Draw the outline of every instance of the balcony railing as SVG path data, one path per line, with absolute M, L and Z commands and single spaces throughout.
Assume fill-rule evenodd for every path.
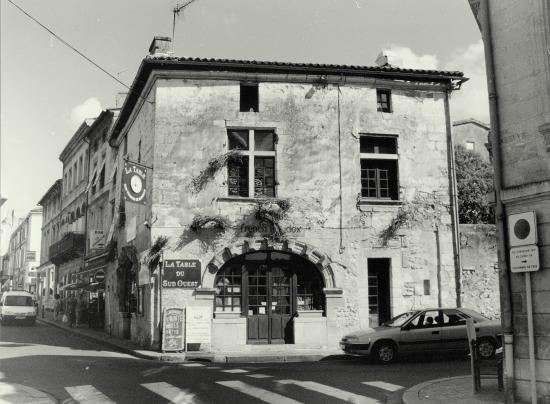
M 59 265 L 75 258 L 82 257 L 85 252 L 85 235 L 82 233 L 69 232 L 63 236 L 63 238 L 49 247 L 49 255 L 50 261 L 56 265 Z

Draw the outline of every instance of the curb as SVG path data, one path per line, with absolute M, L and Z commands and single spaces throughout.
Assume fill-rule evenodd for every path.
M 470 378 L 471 376 L 466 375 L 464 376 L 447 377 L 445 378 L 435 379 L 415 385 L 408 389 L 403 393 L 402 400 L 403 404 L 420 404 L 425 403 L 429 400 L 424 400 L 419 397 L 419 394 L 422 389 L 430 385 L 446 381 L 456 380 L 466 378 Z

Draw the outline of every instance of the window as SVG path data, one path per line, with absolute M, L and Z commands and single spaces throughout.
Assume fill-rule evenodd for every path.
M 91 187 L 91 193 L 93 196 L 96 192 L 96 173 L 94 173 L 94 174 L 91 181 L 92 186 Z
M 392 112 L 391 97 L 391 90 L 379 89 L 377 89 L 377 111 L 389 113 Z
M 72 187 L 73 182 L 73 178 L 72 169 L 69 169 L 68 180 L 68 189 L 71 189 Z
M 79 160 L 80 172 L 80 176 L 79 181 L 82 181 L 84 178 L 84 171 L 83 160 L 83 156 L 80 156 Z
M 127 155 L 128 149 L 128 138 L 127 134 L 124 138 L 123 147 L 123 154 L 126 155 Z
M 137 162 L 140 163 L 141 161 L 141 143 L 142 145 L 141 138 L 138 143 L 138 155 Z
M 259 97 L 258 84 L 241 84 L 240 89 L 240 112 L 259 112 Z
M 228 130 L 228 145 L 230 150 L 241 150 L 242 157 L 229 162 L 228 165 L 228 196 L 254 197 L 275 197 L 275 187 L 276 183 L 275 174 L 275 144 L 276 136 L 273 130 L 246 130 Z
M 360 137 L 361 197 L 366 198 L 385 200 L 399 200 L 398 183 L 398 171 L 397 138 L 392 136 L 365 135 Z
M 423 281 L 424 293 L 424 295 L 430 295 L 431 292 L 429 291 L 431 290 L 430 281 L 431 280 L 427 279 Z
M 104 187 L 105 183 L 105 166 L 103 166 L 100 173 L 99 180 L 99 189 L 102 189 Z
M 76 160 L 73 167 L 74 179 L 74 184 L 75 188 L 78 183 L 78 163 Z
M 216 311 L 235 312 L 241 312 L 241 274 L 242 270 L 240 266 L 236 265 L 231 265 L 218 274 L 216 278 L 216 299 L 215 301 Z
M 466 149 L 472 151 L 476 150 L 475 149 L 475 143 L 471 141 L 466 141 L 465 146 Z

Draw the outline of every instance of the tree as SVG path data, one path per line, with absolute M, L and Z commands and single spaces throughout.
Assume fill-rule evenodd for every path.
M 468 150 L 458 144 L 455 148 L 456 175 L 459 209 L 459 222 L 465 224 L 495 223 L 494 208 L 490 206 L 487 200 L 487 194 L 494 190 L 493 179 L 493 169 L 491 164 L 484 161 L 477 153 Z

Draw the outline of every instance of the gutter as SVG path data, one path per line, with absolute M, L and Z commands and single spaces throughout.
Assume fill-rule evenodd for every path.
M 481 0 L 479 14 L 482 37 L 484 45 L 489 102 L 490 120 L 491 130 L 490 135 L 493 157 L 495 197 L 496 201 L 495 208 L 498 235 L 497 240 L 497 251 L 499 267 L 499 277 L 501 308 L 501 320 L 503 330 L 504 362 L 506 381 L 506 402 L 514 403 L 514 367 L 513 344 L 513 320 L 510 277 L 508 267 L 506 250 L 507 240 L 507 235 L 505 223 L 505 208 L 501 196 L 503 185 L 502 171 L 503 169 L 501 143 L 500 120 L 498 105 L 498 95 L 496 86 L 495 71 L 490 18 L 489 0 Z

